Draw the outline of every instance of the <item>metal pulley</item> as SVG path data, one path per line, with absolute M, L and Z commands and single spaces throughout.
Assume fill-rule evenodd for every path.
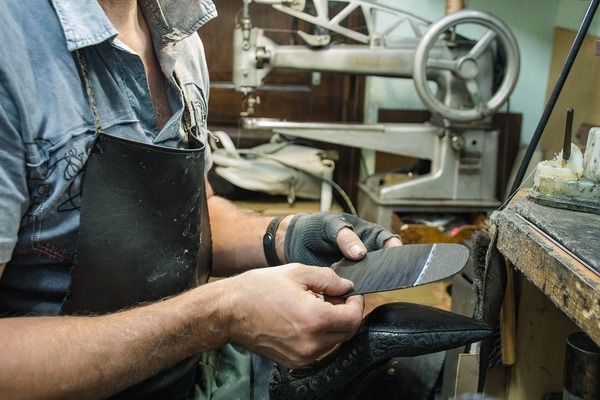
M 517 81 L 520 67 L 520 58 L 517 42 L 507 26 L 497 18 L 487 13 L 473 10 L 461 10 L 445 16 L 431 25 L 422 38 L 415 52 L 413 77 L 416 88 L 422 100 L 434 114 L 438 114 L 451 121 L 462 122 L 478 121 L 490 116 L 502 106 L 511 94 Z M 439 87 L 449 83 L 448 73 L 452 75 L 464 84 L 464 88 L 458 87 L 446 88 L 450 95 L 440 99 L 430 86 L 429 81 L 436 81 Z M 492 70 L 490 63 L 502 61 L 503 78 L 496 88 L 490 87 L 491 79 L 483 79 L 482 74 Z M 470 40 L 458 34 L 460 25 L 477 25 L 479 31 L 483 27 L 484 32 L 478 40 Z

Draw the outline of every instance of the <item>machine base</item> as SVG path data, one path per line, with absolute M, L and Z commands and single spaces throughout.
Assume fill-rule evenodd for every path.
M 395 212 L 405 213 L 410 212 L 433 212 L 438 213 L 442 212 L 453 213 L 477 212 L 490 213 L 500 207 L 501 203 L 499 200 L 474 200 L 452 199 L 396 199 L 389 201 L 381 201 L 372 190 L 363 184 L 359 183 L 357 210 L 359 217 L 378 224 L 387 229 L 391 229 L 392 215 Z

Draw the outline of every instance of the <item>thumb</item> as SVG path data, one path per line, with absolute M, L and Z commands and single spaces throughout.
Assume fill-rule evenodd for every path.
M 309 267 L 307 266 L 301 273 L 300 279 L 307 289 L 317 293 L 322 293 L 329 296 L 340 296 L 345 294 L 352 290 L 354 283 L 347 279 L 339 277 L 332 269 L 324 267 Z
M 352 230 L 348 228 L 342 228 L 338 233 L 336 240 L 337 244 L 343 255 L 347 258 L 354 260 L 362 259 L 367 253 L 367 249 L 362 241 L 358 235 Z

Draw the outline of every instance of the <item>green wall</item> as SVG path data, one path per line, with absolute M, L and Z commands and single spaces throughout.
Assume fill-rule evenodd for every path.
M 574 31 L 577 31 L 581 24 L 581 23 L 590 4 L 590 0 L 559 0 L 557 9 L 556 26 Z M 596 15 L 589 30 L 588 34 L 596 37 L 600 37 L 600 15 Z

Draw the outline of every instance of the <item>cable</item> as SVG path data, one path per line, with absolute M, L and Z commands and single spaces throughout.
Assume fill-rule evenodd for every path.
M 349 197 L 341 187 L 336 183 L 332 180 L 323 176 L 307 170 L 302 168 L 298 166 L 287 163 L 276 157 L 266 153 L 262 153 L 252 152 L 251 150 L 243 149 L 239 149 L 237 153 L 244 155 L 249 155 L 263 158 L 271 160 L 277 162 L 286 167 L 299 171 L 322 181 L 330 185 L 335 189 L 345 202 L 345 209 L 354 216 L 358 216 L 357 212 L 352 202 Z
M 590 4 L 575 38 L 553 90 L 549 98 L 544 111 L 518 170 L 510 192 L 509 193 L 508 200 L 512 199 L 518 190 L 537 146 L 552 112 L 555 106 L 572 66 L 579 51 L 598 7 L 600 0 L 592 0 Z

